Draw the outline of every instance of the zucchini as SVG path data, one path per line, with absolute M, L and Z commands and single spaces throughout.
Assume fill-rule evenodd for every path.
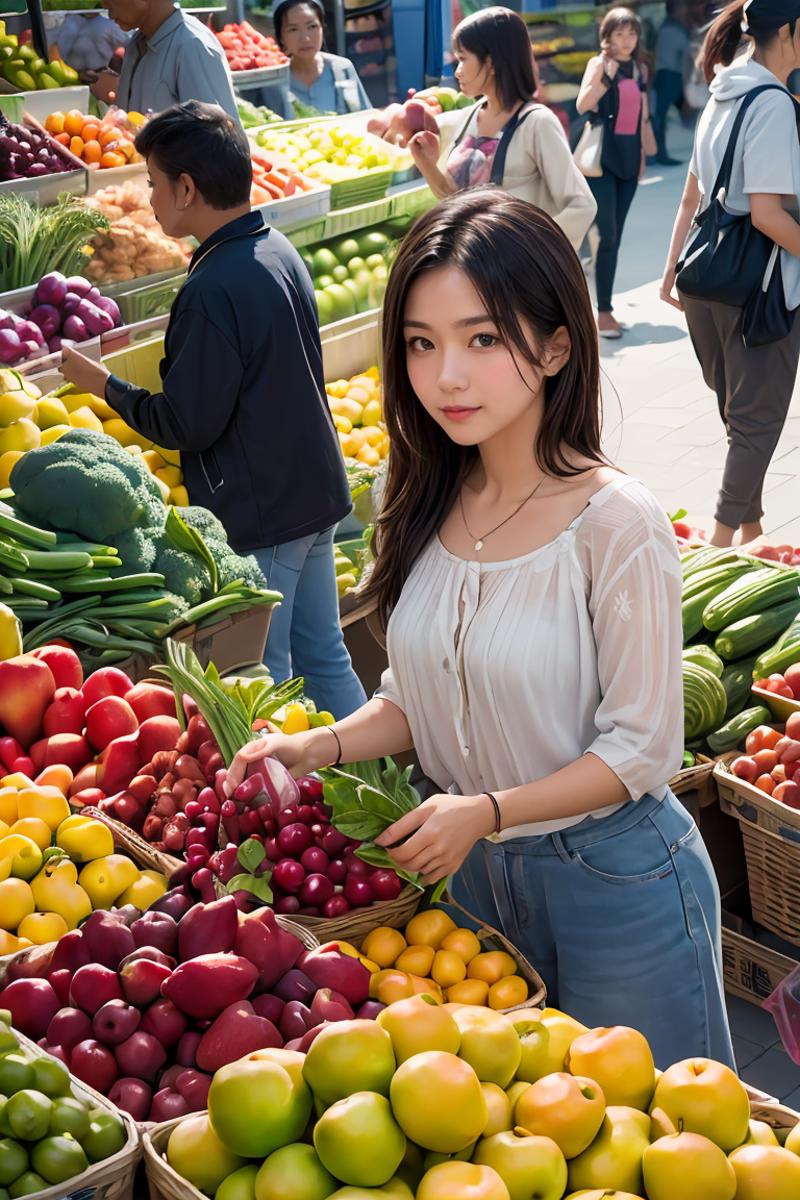
M 789 627 L 773 646 L 764 651 L 756 660 L 753 671 L 753 679 L 759 679 L 765 678 L 774 673 L 783 673 L 787 667 L 800 660 L 800 615 L 798 615 Z
M 727 665 L 723 671 L 721 678 L 721 682 L 726 692 L 728 703 L 725 714 L 725 721 L 729 720 L 744 709 L 751 695 L 754 659 L 748 658 Z
M 708 735 L 707 740 L 709 747 L 714 754 L 720 755 L 736 749 L 743 743 L 749 733 L 761 725 L 770 723 L 771 718 L 769 710 L 762 706 L 755 706 L 744 710 L 713 732 Z
M 701 570 L 714 566 L 718 566 L 723 563 L 732 561 L 738 557 L 738 552 L 729 548 L 721 548 L 708 546 L 701 548 L 687 560 L 687 555 L 682 558 L 682 571 L 685 578 Z
M 720 657 L 728 661 L 732 661 L 754 652 L 769 644 L 789 627 L 800 610 L 800 598 L 795 598 L 762 612 L 741 618 L 727 626 L 719 633 L 713 644 L 715 650 Z
M 726 580 L 729 584 L 745 573 L 754 572 L 755 566 L 743 559 L 730 563 L 711 567 L 697 572 L 684 581 L 682 589 L 682 599 L 688 599 L 705 589 L 714 582 Z
M 712 648 L 706 645 L 691 645 L 682 651 L 683 662 L 692 662 L 712 672 L 717 678 L 721 678 L 724 668 L 722 660 Z
M 723 592 L 733 583 L 737 582 L 742 573 L 738 570 L 734 574 L 730 574 L 723 568 L 711 573 L 711 577 L 705 583 L 702 589 L 682 597 L 682 620 L 684 645 L 703 630 L 703 614 L 707 605 L 717 596 Z
M 777 604 L 797 598 L 800 593 L 800 572 L 795 569 L 776 571 L 773 567 L 748 573 L 731 584 L 722 593 L 712 597 L 702 612 L 702 621 L 706 628 L 715 632 L 720 631 L 730 624 L 754 613 L 762 612 Z
M 725 690 L 719 679 L 708 670 L 691 662 L 683 662 L 684 711 L 684 734 L 685 742 L 691 742 L 709 731 L 717 729 L 723 721 L 728 703 Z

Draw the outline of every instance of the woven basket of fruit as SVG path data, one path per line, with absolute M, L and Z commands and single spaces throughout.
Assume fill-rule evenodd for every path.
M 713 774 L 714 760 L 698 753 L 694 766 L 682 769 L 670 780 L 669 786 L 675 796 L 680 796 L 694 790 L 702 791 L 709 785 Z
M 185 866 L 183 861 L 157 849 L 128 826 L 95 808 L 83 808 L 81 814 L 103 822 L 112 832 L 116 849 L 132 858 L 138 866 L 144 869 L 160 872 L 169 880 L 173 873 Z
M 150 1200 L 207 1200 L 206 1196 L 175 1171 L 166 1160 L 166 1152 L 170 1134 L 183 1118 L 178 1119 L 160 1124 L 146 1131 L 143 1136 L 143 1153 Z

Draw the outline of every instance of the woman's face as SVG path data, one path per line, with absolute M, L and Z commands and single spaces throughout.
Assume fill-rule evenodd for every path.
M 455 75 L 462 93 L 467 97 L 476 98 L 485 94 L 487 81 L 491 76 L 491 60 L 481 63 L 477 56 L 462 48 L 456 48 L 454 52 L 457 63 Z
M 313 57 L 321 50 L 323 39 L 323 29 L 318 10 L 313 5 L 305 3 L 301 3 L 292 7 L 284 18 L 281 33 L 282 48 L 291 59 Z
M 542 370 L 533 367 L 505 345 L 498 327 L 486 312 L 486 306 L 466 274 L 457 268 L 447 266 L 424 272 L 409 289 L 404 318 L 407 369 L 411 385 L 424 409 L 455 443 L 464 446 L 481 445 L 538 411 L 542 400 Z
M 611 57 L 619 61 L 628 61 L 634 54 L 638 44 L 638 34 L 632 26 L 626 25 L 618 28 L 611 34 L 604 48 Z

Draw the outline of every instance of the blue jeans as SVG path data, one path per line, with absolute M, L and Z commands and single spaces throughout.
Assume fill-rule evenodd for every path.
M 283 593 L 283 601 L 273 612 L 264 660 L 276 682 L 296 676 L 304 676 L 306 694 L 313 699 L 319 710 L 328 710 L 339 720 L 365 704 L 366 694 L 353 669 L 341 629 L 333 550 L 334 527 L 276 546 L 259 549 L 253 552 L 271 588 Z
M 590 1026 L 633 1025 L 648 1037 L 658 1068 L 692 1056 L 708 1056 L 731 1066 L 735 1065 L 722 984 L 719 893 L 711 863 L 696 824 L 670 791 L 661 803 L 649 795 L 603 819 L 588 818 L 561 833 L 495 843 L 484 840 L 477 844 L 456 877 L 453 890 L 456 899 L 488 923 L 498 927 L 523 952 L 545 981 L 550 1003 Z

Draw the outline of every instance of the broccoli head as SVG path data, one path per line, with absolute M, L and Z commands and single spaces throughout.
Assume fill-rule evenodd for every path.
M 223 525 L 216 516 L 207 509 L 200 506 L 177 507 L 178 514 L 187 525 L 201 534 L 204 539 L 211 538 L 227 545 L 227 534 Z
M 122 448 L 114 439 L 91 430 L 77 429 L 50 444 L 28 452 L 15 466 L 13 487 L 17 506 L 33 522 L 53 529 L 70 531 L 87 540 L 116 545 L 119 535 L 136 527 L 163 526 L 165 507 L 159 497 L 157 506 L 147 466 Z
M 157 552 L 154 569 L 164 575 L 166 588 L 184 598 L 192 607 L 212 595 L 211 579 L 205 565 L 198 557 L 163 542 Z
M 117 535 L 114 540 L 118 555 L 122 562 L 122 567 L 111 569 L 110 575 L 124 575 L 144 573 L 152 570 L 157 554 L 157 543 L 152 531 L 134 527 Z
M 265 588 L 269 585 L 254 556 L 241 556 L 235 553 L 226 542 L 210 536 L 205 536 L 204 539 L 216 562 L 217 566 L 219 588 L 238 579 L 255 588 Z

